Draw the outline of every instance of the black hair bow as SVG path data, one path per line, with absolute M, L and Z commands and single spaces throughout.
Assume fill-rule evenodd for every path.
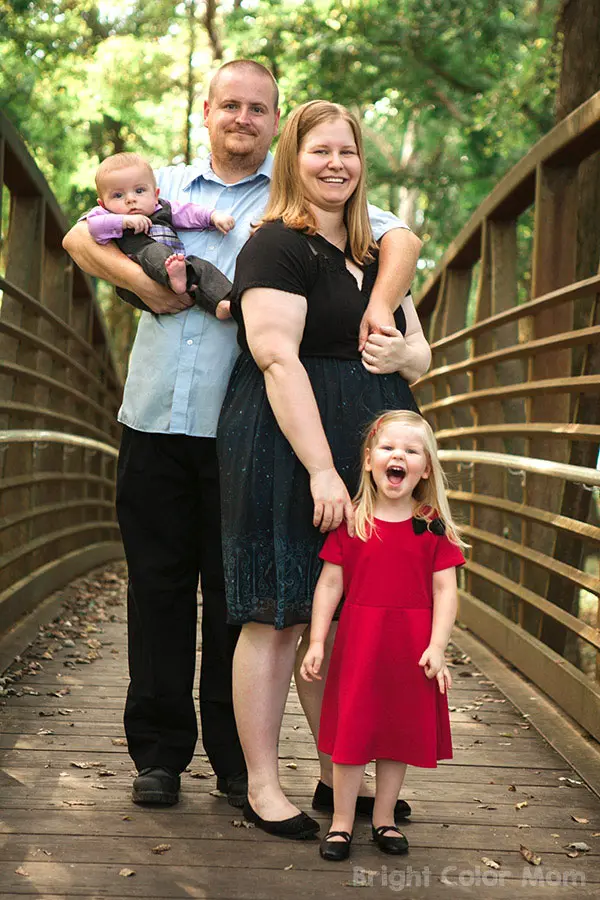
M 443 522 L 438 517 L 430 521 L 422 518 L 414 517 L 412 519 L 412 524 L 413 530 L 416 535 L 421 535 L 427 530 L 438 536 L 443 536 L 445 533 L 445 527 Z

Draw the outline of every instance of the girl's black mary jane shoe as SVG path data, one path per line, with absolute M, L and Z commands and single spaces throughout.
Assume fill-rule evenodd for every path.
M 383 852 L 396 855 L 402 854 L 407 852 L 409 848 L 409 844 L 404 834 L 394 825 L 384 825 L 376 828 L 372 825 L 372 839 Z M 386 833 L 392 831 L 396 833 L 393 835 L 387 835 Z
M 350 850 L 350 846 L 352 839 L 352 834 L 344 831 L 329 831 L 321 841 L 319 849 L 320 856 L 325 860 L 332 861 L 343 861 L 349 858 Z M 343 841 L 332 841 L 328 839 L 334 837 L 342 837 Z

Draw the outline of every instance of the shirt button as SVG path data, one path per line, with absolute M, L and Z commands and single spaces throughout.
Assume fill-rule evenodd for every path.
M 193 344 L 193 340 L 189 339 L 188 338 L 187 343 L 188 345 L 192 345 Z

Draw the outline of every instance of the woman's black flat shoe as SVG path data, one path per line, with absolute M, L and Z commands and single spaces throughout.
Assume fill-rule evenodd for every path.
M 352 839 L 352 834 L 344 831 L 329 831 L 321 841 L 319 849 L 320 856 L 325 860 L 330 861 L 343 861 L 349 858 L 350 850 L 350 846 Z M 329 838 L 338 836 L 342 837 L 344 841 L 330 841 Z
M 253 809 L 247 800 L 243 809 L 244 819 L 266 832 L 278 836 L 300 840 L 314 838 L 320 829 L 319 823 L 303 812 L 285 820 L 271 821 L 262 819 Z
M 372 839 L 383 852 L 396 855 L 406 853 L 410 847 L 404 834 L 395 826 L 385 825 L 377 828 L 372 826 Z M 392 831 L 396 832 L 398 836 L 386 836 L 387 831 Z
M 314 794 L 312 804 L 312 808 L 316 810 L 328 812 L 334 812 L 333 788 L 319 781 Z M 374 806 L 374 797 L 368 796 L 358 796 L 356 804 L 356 815 L 372 817 Z M 394 815 L 395 819 L 403 819 L 409 817 L 412 811 L 410 806 L 406 801 L 399 799 L 395 805 Z

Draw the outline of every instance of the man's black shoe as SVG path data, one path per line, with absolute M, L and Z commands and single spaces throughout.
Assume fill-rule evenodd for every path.
M 248 784 L 247 773 L 243 772 L 232 776 L 225 776 L 217 777 L 217 789 L 227 795 L 228 803 L 233 807 L 242 808 L 247 800 L 247 792 Z
M 149 767 L 141 770 L 133 782 L 132 795 L 132 801 L 137 804 L 153 804 L 166 806 L 175 805 L 179 801 L 180 778 L 179 774 L 173 770 L 161 767 Z

